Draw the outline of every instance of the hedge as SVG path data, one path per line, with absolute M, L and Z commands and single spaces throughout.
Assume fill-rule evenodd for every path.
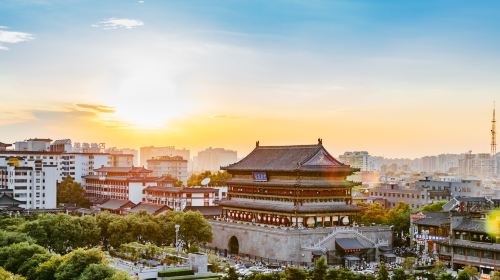
M 193 270 L 183 269 L 179 269 L 175 270 L 171 270 L 158 272 L 158 277 L 166 277 L 179 276 L 194 275 L 194 271 Z

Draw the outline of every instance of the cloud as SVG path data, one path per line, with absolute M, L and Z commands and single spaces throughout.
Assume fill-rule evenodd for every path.
M 22 32 L 4 30 L 8 28 L 4 26 L 0 26 L 0 50 L 6 50 L 10 49 L 3 44 L 14 44 L 31 40 L 35 39 L 34 38 L 33 34 Z
M 115 112 L 115 108 L 110 106 L 95 104 L 77 104 L 75 105 L 81 109 L 85 109 L 96 112 L 103 113 L 111 113 Z
M 117 29 L 121 28 L 130 29 L 142 26 L 144 25 L 143 21 L 135 19 L 119 18 L 109 18 L 109 19 L 102 21 L 92 25 L 92 27 L 96 27 L 105 29 L 106 30 L 113 29 Z

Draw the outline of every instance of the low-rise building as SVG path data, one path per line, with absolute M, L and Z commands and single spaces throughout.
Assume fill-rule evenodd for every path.
M 438 246 L 439 258 L 443 261 L 450 264 L 454 269 L 458 269 L 468 265 L 478 268 L 481 274 L 489 275 L 494 271 L 500 271 L 500 236 L 487 233 L 485 226 L 485 220 L 463 216 L 456 216 L 451 218 L 451 234 L 449 238 L 438 242 Z
M 151 186 L 144 189 L 144 193 L 143 202 L 160 205 L 166 205 L 172 209 L 178 211 L 183 211 L 185 207 L 192 206 L 215 206 L 216 195 L 218 191 L 212 188 L 188 188 L 184 187 L 182 188 L 157 186 Z
M 104 198 L 108 199 L 129 200 L 136 204 L 143 201 L 143 190 L 151 186 L 157 186 L 160 178 L 151 176 L 150 177 L 151 171 L 141 167 L 102 167 L 95 170 L 96 174 L 94 175 L 89 175 L 84 177 L 85 181 L 84 187 L 88 197 L 94 199 L 100 199 Z

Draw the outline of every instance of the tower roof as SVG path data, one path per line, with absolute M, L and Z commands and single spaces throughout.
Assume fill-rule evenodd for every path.
M 271 146 L 260 146 L 258 142 L 254 150 L 244 158 L 238 162 L 220 169 L 231 171 L 295 171 L 299 170 L 304 171 L 323 171 L 343 169 L 350 170 L 350 167 L 341 163 L 328 153 L 321 143 L 321 139 L 319 139 L 318 144 L 312 145 Z

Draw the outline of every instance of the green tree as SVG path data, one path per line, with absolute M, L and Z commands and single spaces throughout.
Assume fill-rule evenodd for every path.
M 92 247 L 98 245 L 100 237 L 100 231 L 95 218 L 91 216 L 77 217 L 64 214 L 46 214 L 38 216 L 38 219 L 29 222 L 25 225 L 24 230 L 30 237 L 34 239 L 36 243 L 45 247 L 57 253 L 65 254 L 75 248 L 84 247 Z
M 29 279 L 33 279 L 36 274 L 36 270 L 40 264 L 44 263 L 45 262 L 50 259 L 52 255 L 48 253 L 44 253 L 40 254 L 35 254 L 21 265 L 18 270 L 17 273 L 24 276 Z
M 246 280 L 279 280 L 284 279 L 282 273 L 275 272 L 275 273 L 268 274 L 258 273 L 254 273 L 244 278 Z
M 404 269 L 412 271 L 413 270 L 416 263 L 416 258 L 412 257 L 406 257 L 403 261 L 403 265 L 402 265 Z
M 493 271 L 493 277 L 492 275 L 491 280 L 500 280 L 500 273 L 499 271 L 495 271 L 494 273 Z
M 387 213 L 387 219 L 386 223 L 393 226 L 393 230 L 398 233 L 401 232 L 408 232 L 410 227 L 410 221 L 411 209 L 409 205 L 405 203 L 399 202 L 394 208 L 390 209 Z
M 4 269 L 5 268 L 0 267 L 0 279 L 5 280 L 25 280 L 25 278 L 21 276 L 17 275 L 15 275 L 11 273 Z
M 90 206 L 90 202 L 86 197 L 85 191 L 81 185 L 73 180 L 69 175 L 57 187 L 57 203 L 58 205 L 62 203 L 69 204 L 75 204 L 80 207 L 88 208 Z
M 285 271 L 285 278 L 288 280 L 302 280 L 307 279 L 307 273 L 303 270 L 298 268 L 292 267 L 287 267 Z
M 449 273 L 443 273 L 439 275 L 437 279 L 438 280 L 452 280 L 454 279 L 453 275 L 452 275 Z
M 31 238 L 25 233 L 14 231 L 10 231 L 0 230 L 0 247 L 2 247 L 10 245 L 16 243 L 24 242 L 28 242 L 32 243 L 33 239 Z
M 330 280 L 342 280 L 346 279 L 351 280 L 349 279 L 354 279 L 355 277 L 354 273 L 350 270 L 343 268 L 345 269 L 330 269 L 327 274 L 325 279 Z
M 35 244 L 31 244 L 27 242 L 23 242 L 19 243 L 15 243 L 5 247 L 0 247 L 0 266 L 4 267 L 5 269 L 14 273 L 18 273 L 19 269 L 25 262 L 36 254 L 46 254 L 47 250 L 40 246 Z
M 374 203 L 373 203 L 369 205 L 360 205 L 366 207 L 364 211 L 362 213 L 360 217 L 360 223 L 365 224 L 369 224 L 373 223 L 380 224 L 387 224 L 387 210 L 383 208 L 380 204 Z
M 163 177 L 169 178 L 173 180 L 174 182 L 173 186 L 175 187 L 179 187 L 179 188 L 183 186 L 183 182 L 177 178 L 170 174 L 164 174 Z
M 160 224 L 163 239 L 170 243 L 175 242 L 175 224 L 180 225 L 180 232 L 179 230 L 180 239 L 190 245 L 198 245 L 205 242 L 210 242 L 213 237 L 212 228 L 202 214 L 197 211 L 191 211 L 183 212 L 171 211 L 166 214 L 157 217 L 157 219 Z
M 223 276 L 223 280 L 239 280 L 239 275 L 234 267 L 229 267 L 228 270 L 227 274 L 224 278 Z
M 436 275 L 440 275 L 445 272 L 446 268 L 446 266 L 442 261 L 438 260 L 437 259 L 433 265 L 433 268 L 431 270 L 432 273 Z
M 215 186 L 220 186 L 226 184 L 223 182 L 231 177 L 231 175 L 230 174 L 224 171 L 219 171 L 215 173 L 211 173 L 210 171 L 206 171 L 198 174 L 194 174 L 190 176 L 187 182 L 187 186 L 191 187 L 192 186 L 201 186 L 201 181 L 206 178 L 210 178 L 210 185 Z
M 105 249 L 109 249 L 109 243 L 112 235 L 113 235 L 117 234 L 110 230 L 110 224 L 114 221 L 122 218 L 121 216 L 109 213 L 108 211 L 103 211 L 105 212 L 100 212 L 96 217 L 96 222 L 100 230 L 100 237 L 102 244 Z
M 376 279 L 379 280 L 388 280 L 389 278 L 388 272 L 384 262 L 380 262 L 380 265 L 377 277 Z
M 477 278 L 479 274 L 477 268 L 475 267 L 469 266 L 465 266 L 459 273 L 457 277 L 458 280 L 468 279 L 472 278 L 475 279 Z
M 417 210 L 417 212 L 438 212 L 443 210 L 443 206 L 448 202 L 446 201 L 438 201 L 440 202 L 435 202 L 431 204 L 426 205 Z
M 324 280 L 327 273 L 328 266 L 326 260 L 324 256 L 321 256 L 320 258 L 316 260 L 314 270 L 313 268 L 312 275 L 312 280 Z
M 469 280 L 471 279 L 471 275 L 469 275 L 465 270 L 464 272 L 463 270 L 459 272 L 456 279 L 459 280 Z
M 405 274 L 405 273 L 404 269 L 395 269 L 393 272 L 392 280 L 406 280 L 410 278 Z
M 63 257 L 59 255 L 53 255 L 51 258 L 38 266 L 30 279 L 39 280 L 51 280 L 55 279 L 55 274 L 57 270 L 63 261 Z
M 113 275 L 109 278 L 106 280 L 130 280 L 132 279 L 129 274 L 125 273 L 127 272 L 115 270 Z
M 87 250 L 81 249 L 77 249 L 68 254 L 64 255 L 61 263 L 57 269 L 54 276 L 56 280 L 77 279 L 83 272 L 86 268 L 92 264 L 101 264 L 105 263 L 105 256 L 103 252 L 98 249 L 95 248 Z
M 7 217 L 0 217 L 0 229 L 10 232 L 20 232 L 26 222 L 28 222 L 25 220 L 27 219 L 14 217 L 15 218 Z
M 109 279 L 114 275 L 115 271 L 111 268 L 108 266 L 104 264 L 100 264 L 93 263 L 86 267 L 85 269 L 78 279 L 79 280 L 105 280 Z

